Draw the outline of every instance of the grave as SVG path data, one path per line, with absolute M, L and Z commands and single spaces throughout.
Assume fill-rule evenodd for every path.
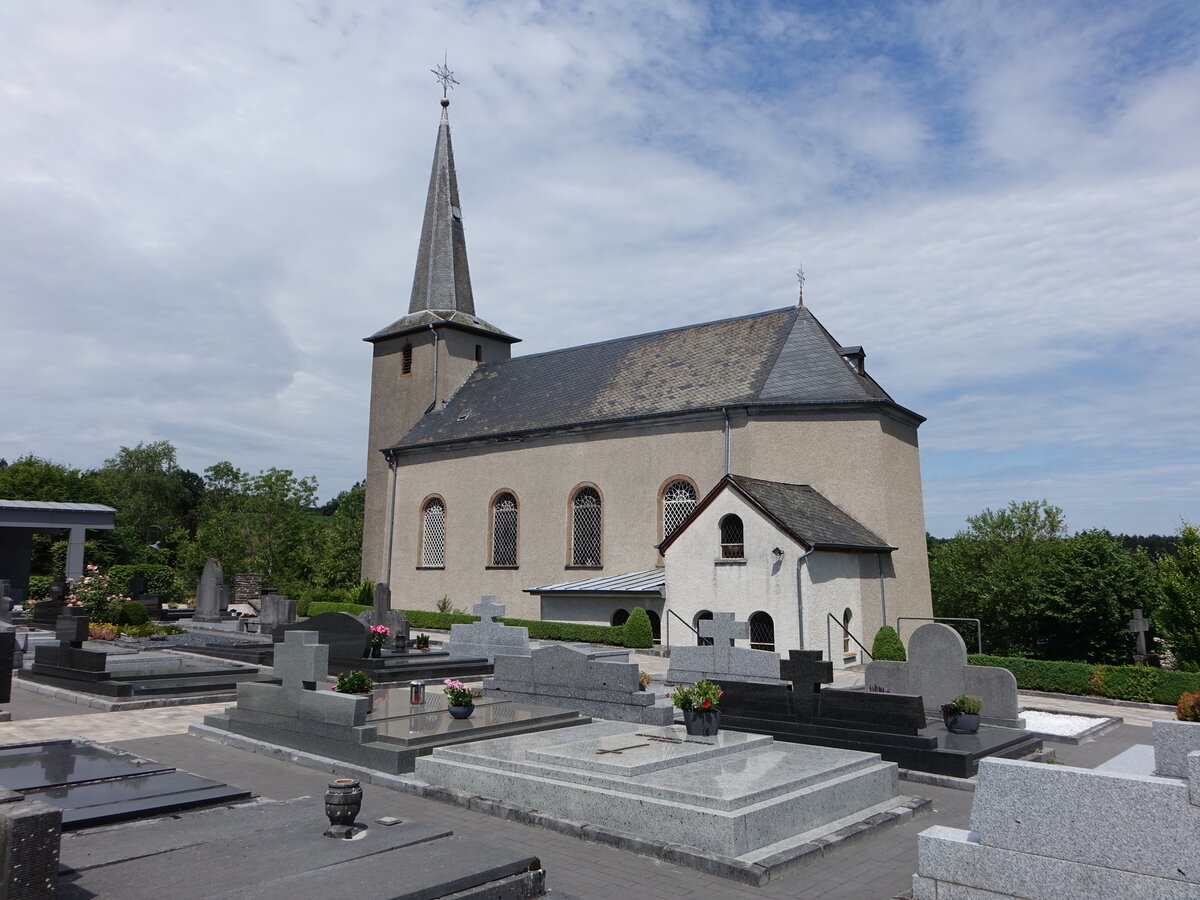
M 227 590 L 221 565 L 215 558 L 209 558 L 204 566 L 196 594 L 196 603 L 192 620 L 198 623 L 218 623 L 232 618 L 227 607 Z
M 790 685 L 737 682 L 721 682 L 725 693 L 721 698 L 722 728 L 769 734 L 778 740 L 871 752 L 906 769 L 964 778 L 975 775 L 980 760 L 988 756 L 1023 757 L 1042 749 L 1040 739 L 1022 730 L 983 725 L 975 735 L 961 735 L 948 732 L 940 716 L 929 722 L 921 696 L 860 690 L 821 689 L 833 681 L 832 663 L 822 660 L 820 651 L 792 651 L 780 665 L 780 674 Z
M 57 645 L 40 644 L 35 647 L 33 667 L 20 675 L 23 679 L 82 693 L 122 699 L 230 692 L 238 682 L 258 678 L 258 669 L 253 667 L 201 663 L 185 656 L 153 653 L 122 660 L 119 666 L 109 667 L 107 652 L 82 648 L 87 639 L 89 619 L 80 608 L 68 608 L 68 612 L 58 618 L 56 634 L 59 641 Z
M 249 792 L 203 778 L 101 745 L 75 739 L 56 740 L 0 746 L 0 786 L 30 801 L 36 801 L 61 811 L 62 830 L 77 829 L 219 803 L 226 803 L 250 798 Z
M 261 606 L 259 617 L 262 629 L 270 630 L 281 625 L 294 624 L 297 618 L 296 607 L 296 601 L 286 596 L 274 594 L 269 594 L 261 598 Z
M 128 593 L 131 599 L 145 606 L 152 619 L 162 619 L 163 606 L 160 595 L 147 593 L 147 583 L 144 574 L 136 571 L 130 580 L 128 588 Z
M 137 822 L 76 834 L 62 845 L 62 865 L 72 896 L 149 900 L 202 897 L 212 900 L 287 900 L 352 897 L 356 900 L 424 900 L 441 897 L 512 900 L 543 895 L 546 873 L 529 850 L 515 850 L 456 834 L 445 826 L 400 819 L 388 793 L 364 784 L 363 807 L 356 820 L 364 828 L 351 840 L 333 840 L 322 835 L 329 825 L 321 796 L 329 777 L 314 772 L 311 795 L 290 800 L 199 811 L 151 822 Z
M 0 622 L 11 623 L 12 619 L 12 609 L 14 602 L 9 593 L 10 589 L 10 583 L 8 579 L 0 579 Z
M 665 679 L 670 684 L 691 683 L 704 679 L 715 680 L 723 684 L 728 681 L 754 681 L 779 684 L 779 655 L 771 652 L 736 647 L 733 642 L 738 639 L 749 640 L 749 623 L 735 621 L 734 613 L 718 612 L 710 619 L 699 622 L 699 636 L 712 639 L 712 644 L 699 646 L 675 645 L 671 647 L 670 666 Z
M 504 614 L 505 606 L 496 603 L 495 595 L 486 595 L 481 598 L 481 602 L 472 608 L 472 613 L 480 617 L 480 621 L 472 624 L 453 624 L 446 648 L 450 654 L 458 656 L 482 656 L 491 661 L 498 655 L 519 656 L 528 656 L 531 652 L 528 639 L 528 628 L 505 625 L 495 620 Z
M 401 651 L 407 650 L 410 633 L 410 624 L 402 611 L 391 607 L 390 586 L 386 583 L 379 583 L 375 585 L 373 596 L 373 608 L 361 614 L 360 618 L 372 627 L 381 624 L 389 628 L 389 633 L 383 646 L 384 650 Z
M 530 656 L 496 656 L 493 676 L 484 680 L 484 696 L 574 709 L 586 715 L 605 719 L 665 726 L 673 723 L 674 709 L 669 705 L 655 705 L 655 694 L 640 690 L 638 664 L 590 658 L 585 652 L 566 646 L 550 646 L 532 651 Z
M 193 733 L 223 739 L 223 734 L 233 734 L 393 774 L 411 771 L 417 756 L 438 746 L 486 737 L 575 725 L 590 721 L 574 711 L 481 698 L 471 719 L 457 720 L 449 715 L 443 692 L 430 689 L 423 704 L 411 705 L 408 686 L 384 688 L 371 695 L 347 695 L 328 690 L 331 648 L 320 641 L 318 633 L 292 629 L 275 651 L 275 672 L 282 684 L 244 683 L 238 686 L 237 705 L 220 714 L 205 716 L 204 726 L 193 726 Z
M 30 621 L 35 626 L 53 630 L 58 618 L 66 608 L 66 597 L 69 592 L 64 578 L 58 577 L 48 588 L 47 597 L 34 605 Z
M 940 826 L 925 830 L 918 838 L 918 873 L 914 877 L 913 900 L 944 898 L 1055 897 L 1064 900 L 1127 897 L 1183 900 L 1200 896 L 1200 867 L 1196 862 L 1196 848 L 1200 843 L 1200 723 L 1173 723 L 1195 728 L 1192 745 L 1173 778 L 1152 773 L 1162 737 L 1155 721 L 1153 756 L 1128 751 L 1095 770 L 1006 760 L 983 760 L 971 808 L 970 831 Z
M 708 871 L 761 884 L 778 866 L 798 864 L 814 846 L 828 847 L 830 834 L 867 819 L 877 824 L 910 814 L 916 803 L 897 794 L 897 767 L 874 754 L 776 743 L 768 736 L 723 731 L 709 738 L 688 737 L 682 726 L 654 726 L 616 722 L 601 722 L 573 729 L 441 747 L 417 761 L 415 777 L 441 790 L 494 799 L 505 807 L 536 811 L 539 819 L 573 823 L 582 838 L 597 833 L 612 835 L 605 842 L 633 848 L 644 855 L 666 855 L 674 862 L 704 867 Z
M 879 686 L 894 693 L 916 694 L 923 697 L 926 713 L 931 717 L 941 717 L 940 707 L 962 694 L 978 697 L 983 701 L 982 722 L 986 724 L 1021 729 L 1026 725 L 1019 715 L 1016 680 L 1012 673 L 1003 668 L 968 665 L 966 647 L 961 636 L 952 627 L 939 623 L 929 623 L 918 628 L 910 638 L 907 650 L 908 662 L 874 661 L 867 664 L 865 675 L 866 684 Z

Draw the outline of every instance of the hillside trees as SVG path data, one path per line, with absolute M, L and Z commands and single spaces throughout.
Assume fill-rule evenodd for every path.
M 1188 671 L 1200 671 L 1200 529 L 1195 525 L 1185 522 L 1180 529 L 1176 555 L 1159 558 L 1156 565 L 1158 586 L 1161 593 L 1161 601 L 1153 617 L 1155 625 L 1174 653 L 1181 669 Z

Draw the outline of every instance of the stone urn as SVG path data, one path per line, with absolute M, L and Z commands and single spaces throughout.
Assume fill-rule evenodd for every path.
M 354 822 L 361 809 L 363 791 L 358 780 L 346 778 L 330 781 L 325 794 L 325 812 L 330 821 L 330 828 L 324 832 L 325 836 L 344 839 L 352 837 L 355 832 Z
M 476 707 L 472 704 L 464 706 L 447 706 L 448 710 L 451 716 L 456 719 L 466 719 L 470 717 Z
M 690 735 L 703 736 L 714 736 L 719 732 L 720 714 L 719 709 L 702 709 L 688 710 L 682 710 L 686 733 Z

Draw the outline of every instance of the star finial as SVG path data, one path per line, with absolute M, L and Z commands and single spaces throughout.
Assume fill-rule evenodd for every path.
M 804 307 L 803 290 L 805 281 L 805 277 L 802 265 L 796 270 L 796 275 L 799 285 L 799 293 L 798 306 Z
M 443 88 L 443 97 L 442 106 L 448 106 L 448 90 L 459 83 L 453 77 L 453 73 L 448 67 L 445 57 L 442 65 L 430 70 L 435 76 Z

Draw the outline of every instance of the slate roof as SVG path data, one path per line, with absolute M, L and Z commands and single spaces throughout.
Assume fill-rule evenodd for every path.
M 426 414 L 394 448 L 402 449 L 582 425 L 665 416 L 738 405 L 771 403 L 812 404 L 865 403 L 893 407 L 922 422 L 920 417 L 899 407 L 869 375 L 858 375 L 839 354 L 839 346 L 805 307 L 791 307 L 757 314 L 527 356 L 479 366 L 443 408 Z
M 834 504 L 810 486 L 769 481 L 732 474 L 725 477 L 756 505 L 765 512 L 794 537 L 810 548 L 864 551 L 888 551 L 896 549 Z
M 595 593 L 642 593 L 659 594 L 665 582 L 665 570 L 660 567 L 651 570 L 599 577 L 526 589 L 524 591 L 531 594 L 584 592 Z

